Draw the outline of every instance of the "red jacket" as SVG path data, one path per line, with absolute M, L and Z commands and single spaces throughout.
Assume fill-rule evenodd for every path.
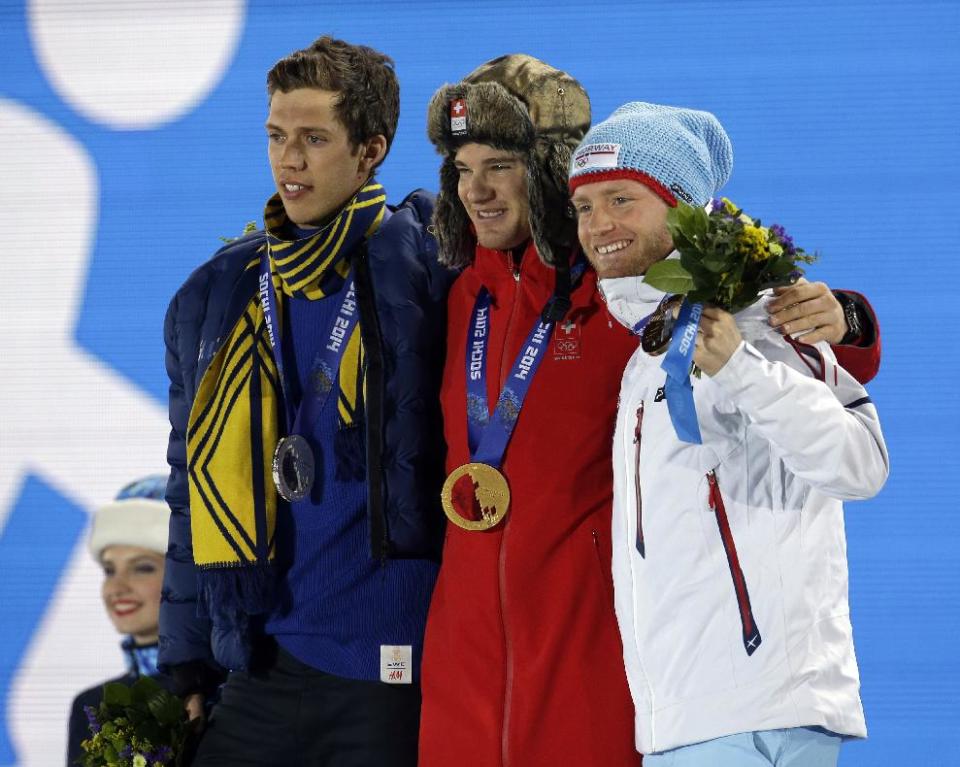
M 426 634 L 422 678 L 423 701 L 420 742 L 420 767 L 531 767 L 566 764 L 584 767 L 635 767 L 641 762 L 633 744 L 633 707 L 625 677 L 620 640 L 613 610 L 610 537 L 612 492 L 611 445 L 621 373 L 637 342 L 610 317 L 596 288 L 596 274 L 589 268 L 572 294 L 572 309 L 554 333 L 546 356 L 532 382 L 502 466 L 513 496 L 506 520 L 487 532 L 468 532 L 448 524 L 441 571 L 431 605 Z M 450 470 L 470 461 L 466 432 L 465 347 L 475 297 L 484 284 L 492 295 L 488 349 L 488 401 L 494 404 L 518 352 L 554 289 L 554 270 L 544 265 L 531 245 L 526 251 L 516 280 L 510 254 L 478 248 L 476 260 L 456 281 L 449 297 L 448 352 L 441 395 Z
M 611 446 L 622 372 L 637 343 L 606 311 L 593 270 L 588 268 L 572 295 L 572 309 L 552 337 L 548 354 L 534 377 L 502 465 L 512 496 L 508 517 L 493 530 L 472 533 L 448 524 L 440 574 L 431 603 L 423 649 L 420 767 L 534 767 L 571 764 L 580 767 L 636 767 L 641 763 L 633 742 L 633 706 L 626 682 L 620 639 L 613 609 L 610 536 L 612 496 Z M 531 245 L 516 276 L 510 253 L 478 248 L 475 262 L 458 278 L 450 292 L 446 365 L 441 393 L 449 472 L 470 460 L 466 430 L 465 351 L 472 310 L 479 290 L 485 285 L 493 298 L 488 329 L 488 402 L 493 406 L 519 350 L 554 289 L 554 270 L 544 265 Z M 875 374 L 879 356 L 879 343 L 867 350 L 848 349 L 844 361 L 858 378 L 869 380 Z

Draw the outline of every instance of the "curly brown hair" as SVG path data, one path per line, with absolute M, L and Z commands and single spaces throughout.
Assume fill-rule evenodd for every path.
M 376 135 L 383 135 L 386 139 L 388 153 L 395 133 L 399 114 L 399 85 L 391 58 L 367 46 L 354 45 L 330 36 L 322 36 L 306 48 L 294 52 L 278 61 L 267 74 L 267 92 L 270 97 L 277 91 L 285 93 L 300 88 L 313 88 L 339 93 L 335 106 L 337 117 L 346 128 L 352 145 L 356 147 Z

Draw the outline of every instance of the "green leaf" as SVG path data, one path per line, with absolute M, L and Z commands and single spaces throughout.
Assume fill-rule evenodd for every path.
M 700 263 L 708 270 L 717 274 L 729 271 L 730 269 L 730 265 L 728 260 L 722 257 L 715 256 L 703 257 Z
M 166 726 L 174 725 L 184 717 L 184 711 L 182 702 L 177 698 L 171 695 L 165 691 L 161 690 L 159 694 L 153 696 L 147 701 L 151 712 L 157 721 Z
M 695 238 L 702 244 L 706 238 L 709 225 L 709 220 L 708 215 L 702 207 L 686 206 L 690 209 L 688 215 L 689 215 L 691 228 Z
M 681 253 L 690 253 L 695 255 L 699 254 L 699 249 L 694 242 L 690 240 L 683 234 L 679 234 L 674 240 L 674 246 L 677 251 Z
M 121 683 L 113 682 L 105 685 L 104 690 L 103 702 L 109 706 L 127 706 L 131 704 L 131 691 L 127 686 Z
M 164 688 L 153 678 L 149 676 L 141 676 L 131 685 L 132 701 L 139 703 L 145 703 L 152 696 L 160 692 L 165 692 Z
M 253 232 L 257 231 L 258 227 L 256 221 L 250 221 L 245 224 L 242 235 L 235 237 L 220 236 L 218 239 L 227 244 L 238 241 L 243 237 Z
M 692 275 L 697 282 L 714 279 L 712 273 L 702 265 L 701 260 L 702 256 L 699 250 L 692 248 L 686 248 L 680 251 L 680 262 L 684 269 Z
M 765 271 L 774 278 L 781 278 L 787 276 L 795 269 L 795 265 L 789 257 L 785 257 L 768 263 Z
M 644 276 L 644 281 L 653 287 L 668 293 L 677 294 L 685 294 L 692 289 L 694 282 L 693 278 L 677 259 L 671 259 L 658 262 L 649 267 Z
M 668 228 L 680 228 L 680 210 L 679 206 L 675 208 L 669 208 L 667 212 L 666 221 Z

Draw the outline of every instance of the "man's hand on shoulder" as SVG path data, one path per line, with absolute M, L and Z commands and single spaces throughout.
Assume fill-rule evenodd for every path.
M 731 314 L 715 306 L 706 306 L 703 311 L 697 335 L 694 356 L 694 362 L 703 372 L 710 376 L 715 375 L 727 362 L 740 345 L 742 337 Z
M 803 332 L 802 342 L 809 344 L 825 341 L 832 345 L 840 344 L 849 329 L 842 306 L 826 284 L 822 282 L 811 283 L 802 278 L 794 285 L 774 289 L 775 298 L 767 304 L 766 309 L 770 316 L 770 324 L 780 332 L 791 336 Z

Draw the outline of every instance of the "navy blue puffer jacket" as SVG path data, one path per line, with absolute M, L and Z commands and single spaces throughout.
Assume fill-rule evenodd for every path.
M 368 241 L 365 254 L 353 259 L 362 337 L 367 357 L 365 402 L 369 533 L 372 558 L 409 557 L 439 560 L 444 524 L 438 496 L 443 479 L 444 453 L 439 394 L 445 344 L 446 294 L 455 274 L 437 264 L 435 239 L 425 231 L 434 206 L 432 195 L 422 189 L 410 194 Z M 251 298 L 257 293 L 258 268 L 249 268 L 266 236 L 260 230 L 226 246 L 190 276 L 171 301 L 165 321 L 166 365 L 170 380 L 169 411 L 171 426 L 168 455 L 171 473 L 166 496 L 172 511 L 160 622 L 160 667 L 164 670 L 200 662 L 228 669 L 245 669 L 249 658 L 250 638 L 248 625 L 219 625 L 197 615 L 197 590 L 191 538 L 186 446 L 188 418 L 197 387 L 222 338 L 226 338 Z

